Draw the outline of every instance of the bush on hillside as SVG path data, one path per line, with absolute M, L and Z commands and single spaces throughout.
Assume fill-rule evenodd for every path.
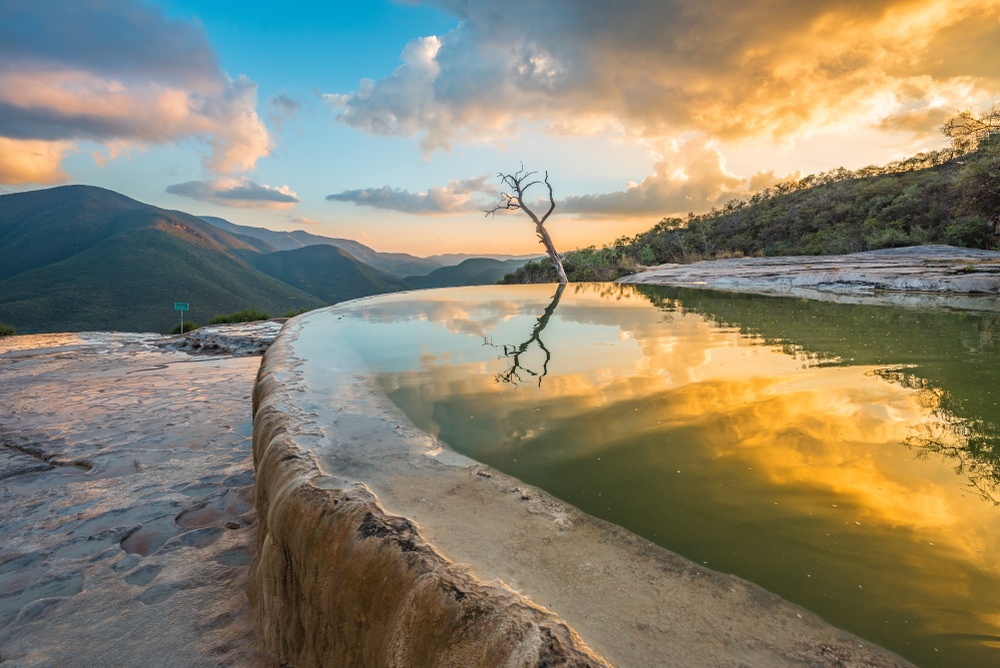
M 568 252 L 561 255 L 564 268 L 570 281 L 577 282 L 598 282 L 613 281 L 623 276 L 635 273 L 641 269 L 639 261 L 617 246 L 600 249 L 592 246 Z M 507 274 L 498 282 L 502 284 L 543 283 L 559 282 L 558 275 L 550 258 L 546 257 L 536 261 L 529 261 L 513 272 Z
M 0 337 L 3 337 L 16 335 L 16 329 L 12 326 L 0 322 Z
M 197 329 L 201 326 L 193 322 L 185 321 L 183 324 L 183 332 L 180 324 L 176 325 L 171 331 L 171 335 L 176 335 L 184 333 Z
M 242 311 L 236 312 L 224 315 L 219 315 L 212 318 L 209 324 L 213 325 L 220 324 L 225 324 L 249 322 L 271 319 L 269 314 L 253 309 L 249 309 Z

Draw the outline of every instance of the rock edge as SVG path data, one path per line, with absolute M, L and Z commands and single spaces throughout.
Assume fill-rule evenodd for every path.
M 623 283 L 662 285 L 701 288 L 769 295 L 800 297 L 845 303 L 898 305 L 925 308 L 937 307 L 974 310 L 1000 311 L 1000 252 L 937 245 L 888 249 L 844 255 L 814 256 L 791 256 L 710 260 L 688 264 L 664 264 L 618 280 Z

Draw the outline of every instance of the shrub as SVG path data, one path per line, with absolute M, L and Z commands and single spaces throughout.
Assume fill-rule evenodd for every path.
M 270 319 L 269 314 L 253 309 L 246 310 L 224 315 L 219 315 L 212 318 L 209 324 L 224 324 L 250 322 Z
M 16 335 L 16 329 L 12 326 L 0 322 L 0 337 L 3 337 Z
M 181 325 L 179 324 L 174 327 L 171 331 L 171 334 L 176 335 L 194 330 L 200 327 L 198 324 L 186 320 L 183 324 L 183 333 L 181 330 Z
M 285 313 L 282 317 L 287 318 L 291 318 L 307 312 L 311 309 L 305 308 L 299 308 L 301 309 L 291 310 Z
M 887 248 L 902 247 L 914 245 L 914 241 L 907 232 L 897 227 L 886 227 L 875 230 L 864 238 L 868 249 L 875 250 Z
M 637 254 L 637 259 L 640 264 L 647 266 L 653 265 L 656 261 L 656 256 L 652 247 L 648 243 L 643 245 L 642 245 Z
M 550 258 L 546 257 L 536 261 L 529 261 L 513 272 L 507 274 L 498 282 L 502 284 L 552 283 L 550 282 L 558 282 L 558 276 L 554 266 Z
M 987 220 L 978 216 L 963 216 L 949 223 L 944 230 L 944 239 L 950 246 L 986 247 L 993 229 L 992 224 Z

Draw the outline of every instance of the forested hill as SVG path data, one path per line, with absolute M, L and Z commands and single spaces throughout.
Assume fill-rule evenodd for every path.
M 702 215 L 664 219 L 649 230 L 632 238 L 623 237 L 603 249 L 589 248 L 563 254 L 563 262 L 571 281 L 608 280 L 637 271 L 639 267 L 735 256 L 812 255 L 836 254 L 924 244 L 945 244 L 962 247 L 997 248 L 1000 229 L 1000 134 L 993 131 L 967 153 L 951 150 L 919 155 L 906 161 L 854 171 L 840 169 L 767 189 L 748 200 L 731 201 L 723 208 Z M 529 264 L 505 278 L 505 282 L 554 282 L 555 271 L 547 260 Z
M 178 322 L 174 302 L 190 302 L 189 318 L 205 321 L 213 316 L 251 308 L 281 314 L 287 311 L 322 306 L 327 302 L 253 268 L 240 257 L 259 252 L 253 245 L 186 213 L 161 209 L 101 188 L 76 185 L 0 195 L 0 321 L 20 333 L 99 330 L 168 331 Z

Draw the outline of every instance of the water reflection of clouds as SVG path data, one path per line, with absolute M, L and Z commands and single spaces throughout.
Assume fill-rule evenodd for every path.
M 543 404 L 554 424 L 575 414 L 664 393 L 670 396 L 658 404 L 655 423 L 668 425 L 711 420 L 724 424 L 729 436 L 715 456 L 744 459 L 776 485 L 820 488 L 863 510 L 868 520 L 931 534 L 970 557 L 991 541 L 980 534 L 944 535 L 957 526 L 995 526 L 988 508 L 971 502 L 956 485 L 950 468 L 928 475 L 934 464 L 917 460 L 899 447 L 916 433 L 935 433 L 938 440 L 955 438 L 940 416 L 938 396 L 927 390 L 887 382 L 876 374 L 876 367 L 811 367 L 802 359 L 689 312 L 656 310 L 629 285 L 613 288 L 613 308 L 607 308 L 609 296 L 596 289 L 576 286 L 565 294 L 544 337 L 552 343 L 553 359 L 543 387 L 512 392 L 495 381 L 501 363 L 484 350 L 482 359 L 468 359 L 458 366 L 448 350 L 423 350 L 412 369 L 383 378 L 388 390 L 416 386 L 429 403 L 457 396 L 476 397 L 498 424 L 512 424 L 511 415 Z M 430 321 L 456 334 L 476 337 L 501 331 L 500 323 L 513 322 L 523 328 L 543 310 L 554 286 L 504 288 L 508 296 L 491 299 L 494 288 L 409 294 L 366 309 L 359 315 L 369 322 Z M 544 424 L 515 429 L 518 442 L 545 432 Z M 504 401 L 489 409 L 483 397 L 505 391 Z
M 525 314 L 534 314 L 543 310 L 550 300 L 554 287 L 533 285 L 521 298 L 513 299 L 493 287 L 469 288 L 462 290 L 430 290 L 381 296 L 377 299 L 361 301 L 340 311 L 351 317 L 375 324 L 392 324 L 426 320 L 454 333 L 482 337 L 497 329 L 500 324 Z M 491 291 L 497 295 L 494 299 L 487 297 Z
M 712 403 L 725 414 L 734 438 L 716 453 L 720 458 L 739 458 L 751 463 L 775 485 L 796 485 L 825 490 L 864 512 L 866 520 L 917 530 L 950 530 L 960 523 L 963 505 L 988 512 L 987 507 L 964 502 L 950 469 L 933 476 L 926 462 L 916 461 L 899 447 L 916 426 L 935 420 L 919 392 L 895 386 L 867 375 L 863 368 L 841 367 L 817 369 L 809 377 L 743 385 L 743 396 L 729 384 L 727 401 L 720 403 L 717 396 L 700 398 L 691 409 L 694 413 Z

